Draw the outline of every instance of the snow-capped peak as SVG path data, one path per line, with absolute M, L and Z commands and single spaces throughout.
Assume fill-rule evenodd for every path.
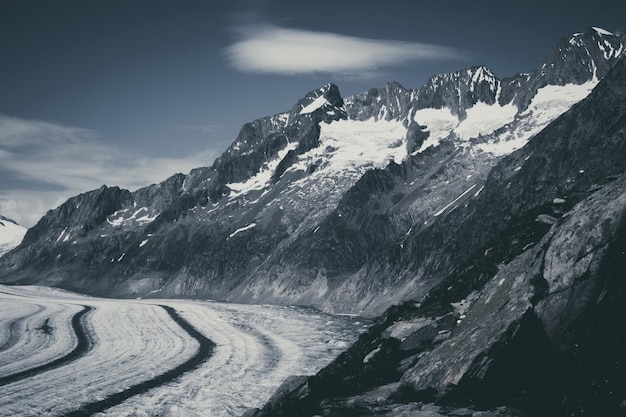
M 335 84 L 330 83 L 310 92 L 297 102 L 289 114 L 289 124 L 297 123 L 299 116 L 303 116 L 312 115 L 316 122 L 321 121 L 329 123 L 334 120 L 345 118 L 345 111 L 343 99 L 340 94 L 338 88 Z
M 17 224 L 15 221 L 0 215 L 0 256 L 18 246 L 21 242 L 26 233 L 27 229 Z

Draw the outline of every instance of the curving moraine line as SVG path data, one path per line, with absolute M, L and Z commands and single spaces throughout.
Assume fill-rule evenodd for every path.
M 169 382 L 196 368 L 212 356 L 213 350 L 215 346 L 213 342 L 198 331 L 187 321 L 179 315 L 174 308 L 168 306 L 160 305 L 179 326 L 184 330 L 193 338 L 199 342 L 199 349 L 193 357 L 174 368 L 160 375 L 130 387 L 123 391 L 113 394 L 102 400 L 83 405 L 78 409 L 64 415 L 67 417 L 78 417 L 89 416 L 120 404 L 131 397 L 142 394 L 154 388 L 156 388 Z
M 42 372 L 62 366 L 79 358 L 87 353 L 91 348 L 91 342 L 82 325 L 82 318 L 88 313 L 94 309 L 89 306 L 84 306 L 83 310 L 75 314 L 72 318 L 71 325 L 77 339 L 77 344 L 74 349 L 65 355 L 45 364 L 40 365 L 12 374 L 0 377 L 0 386 L 6 385 L 32 376 Z
M 17 319 L 10 324 L 8 332 L 10 336 L 3 344 L 0 344 L 0 353 L 8 349 L 14 345 L 19 341 L 19 336 L 17 331 L 16 331 L 23 322 L 27 322 L 31 317 L 35 316 L 44 310 L 44 307 L 40 305 L 36 305 L 37 310 L 33 312 Z

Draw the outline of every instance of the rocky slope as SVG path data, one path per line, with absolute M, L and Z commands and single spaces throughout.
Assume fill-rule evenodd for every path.
M 373 315 L 404 299 L 420 299 L 490 240 L 507 228 L 513 212 L 501 212 L 500 201 L 485 203 L 481 210 L 491 215 L 486 218 L 449 216 L 482 196 L 495 172 L 491 168 L 589 93 L 625 53 L 625 38 L 595 28 L 563 39 L 535 71 L 500 80 L 484 66 L 433 77 L 425 86 L 411 91 L 396 83 L 343 99 L 335 85 L 329 84 L 304 96 L 290 111 L 245 124 L 236 140 L 212 166 L 173 176 L 162 183 L 132 192 L 107 186 L 72 198 L 47 214 L 27 234 L 20 246 L 0 259 L 0 281 L 7 283 L 37 283 L 108 296 L 194 296 L 246 302 L 299 303 L 333 311 Z M 528 191 L 514 209 L 528 210 L 542 194 Z
M 438 265 L 426 267 L 433 271 L 453 269 L 422 298 L 389 308 L 351 348 L 314 377 L 290 379 L 262 410 L 249 410 L 248 416 L 481 416 L 621 416 L 626 414 L 626 386 L 624 380 L 626 349 L 626 331 L 621 323 L 626 313 L 626 85 L 626 61 L 621 60 L 587 98 L 577 104 L 534 137 L 526 146 L 504 158 L 491 170 L 482 192 L 421 234 L 410 233 L 405 243 L 411 258 L 426 266 L 434 255 L 417 252 L 430 240 Z M 400 253 L 398 265 L 407 262 Z

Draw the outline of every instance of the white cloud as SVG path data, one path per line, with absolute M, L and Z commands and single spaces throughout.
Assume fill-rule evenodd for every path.
M 377 68 L 403 64 L 414 61 L 459 58 L 464 54 L 451 48 L 436 45 L 421 43 L 385 40 L 368 39 L 342 35 L 332 33 L 283 28 L 270 25 L 248 27 L 242 30 L 242 39 L 226 49 L 226 56 L 232 66 L 240 71 L 285 74 L 297 74 L 321 72 L 338 74 L 354 74 L 360 71 L 370 73 Z
M 94 131 L 34 120 L 27 120 L 0 114 L 0 167 L 3 177 L 0 181 L 0 213 L 29 228 L 48 210 L 54 208 L 70 197 L 99 187 L 104 184 L 133 190 L 162 181 L 177 172 L 188 173 L 192 168 L 210 165 L 218 152 L 210 149 L 182 158 L 169 158 L 138 155 L 123 149 L 106 144 Z

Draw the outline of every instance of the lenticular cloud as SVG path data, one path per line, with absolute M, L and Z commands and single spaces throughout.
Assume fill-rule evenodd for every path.
M 226 55 L 231 65 L 240 71 L 285 74 L 297 74 L 317 72 L 336 73 L 346 73 L 401 64 L 412 61 L 456 58 L 460 56 L 459 52 L 453 49 L 436 45 L 420 43 L 359 38 L 331 33 L 282 28 L 273 26 L 247 28 L 243 33 L 243 39 L 227 48 Z

